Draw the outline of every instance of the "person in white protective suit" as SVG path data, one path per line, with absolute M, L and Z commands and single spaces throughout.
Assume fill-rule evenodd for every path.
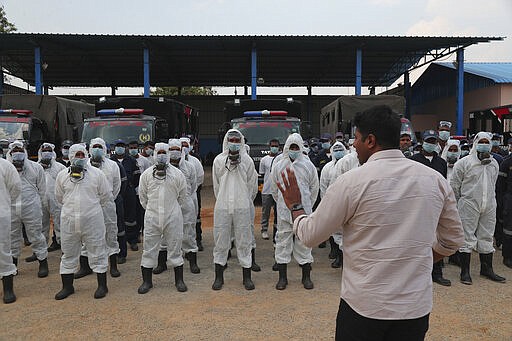
M 455 163 L 450 183 L 455 193 L 459 213 L 464 230 L 465 245 L 459 249 L 460 254 L 461 272 L 460 279 L 463 284 L 472 284 L 470 273 L 470 262 L 472 249 L 479 253 L 481 266 L 480 274 L 496 282 L 505 282 L 505 278 L 494 273 L 492 263 L 494 250 L 493 243 L 493 238 L 496 220 L 496 207 L 495 186 L 499 170 L 497 162 L 491 155 L 491 144 L 492 134 L 485 132 L 479 132 L 474 139 L 473 146 L 468 156 L 461 159 Z
M 110 273 L 112 277 L 118 277 L 121 275 L 117 266 L 117 256 L 119 252 L 119 244 L 117 238 L 118 233 L 116 205 L 114 200 L 119 194 L 121 186 L 121 179 L 119 167 L 115 161 L 111 160 L 107 156 L 107 149 L 105 141 L 101 138 L 95 138 L 90 141 L 89 150 L 90 157 L 88 164 L 101 170 L 105 175 L 109 185 L 109 189 L 112 193 L 112 200 L 102 207 L 106 231 L 105 239 L 110 263 Z M 78 279 L 93 273 L 89 265 L 87 249 L 84 244 L 80 258 L 80 268 L 73 278 Z
M 57 176 L 55 187 L 55 194 L 57 202 L 62 205 L 61 216 L 61 246 L 63 254 L 61 258 L 60 271 L 63 289 L 54 296 L 58 300 L 64 299 L 74 293 L 73 281 L 79 262 L 80 251 L 83 243 L 86 247 L 91 268 L 97 275 L 98 287 L 93 296 L 97 299 L 105 297 L 108 291 L 107 284 L 108 255 L 105 237 L 106 233 L 103 211 L 102 207 L 107 207 L 112 200 L 112 189 L 106 177 L 102 171 L 88 164 L 86 147 L 81 144 L 74 144 L 69 148 L 70 167 L 60 172 Z
M 336 141 L 331 147 L 330 152 L 332 157 L 330 162 L 325 165 L 321 172 L 320 179 L 320 198 L 322 199 L 327 189 L 336 179 L 336 164 L 342 160 L 347 153 L 347 150 L 342 142 Z M 332 235 L 329 239 L 331 246 L 331 250 L 328 257 L 335 260 L 331 263 L 331 268 L 340 268 L 342 265 L 342 252 L 340 248 L 342 247 L 342 238 L 341 231 Z
M 7 304 L 15 302 L 16 298 L 13 288 L 13 278 L 17 271 L 16 266 L 13 262 L 11 251 L 11 205 L 16 202 L 21 192 L 21 180 L 15 167 L 9 162 L 0 157 L 0 277 L 2 277 L 3 291 L 3 302 Z
M 143 250 L 141 264 L 143 283 L 138 289 L 138 294 L 145 294 L 153 287 L 152 278 L 152 270 L 156 265 L 161 244 L 165 244 L 167 248 L 167 265 L 174 267 L 175 279 L 175 286 L 179 292 L 186 292 L 187 288 L 183 280 L 183 265 L 184 261 L 182 255 L 183 227 L 183 219 L 181 207 L 185 205 L 188 196 L 186 178 L 179 169 L 169 164 L 170 156 L 169 145 L 165 143 L 156 143 L 154 155 L 155 165 L 145 171 L 141 176 L 139 186 L 139 197 L 141 205 L 145 210 L 143 240 Z
M 22 183 L 22 191 L 16 202 L 12 202 L 11 217 L 11 250 L 16 266 L 18 258 L 21 254 L 23 237 L 22 232 L 22 225 L 26 226 L 25 227 L 28 239 L 31 244 L 33 255 L 24 261 L 30 262 L 38 260 L 39 264 L 38 277 L 42 278 L 48 276 L 47 249 L 48 245 L 43 234 L 42 225 L 42 216 L 43 208 L 46 204 L 44 201 L 46 190 L 46 184 L 45 173 L 41 165 L 28 159 L 28 155 L 21 141 L 15 141 L 10 144 L 7 159 L 14 165 L 18 172 Z
M 202 186 L 204 179 L 204 170 L 200 160 L 194 156 L 190 154 L 191 149 L 191 143 L 189 137 L 180 138 L 181 145 L 185 154 L 185 159 L 193 165 L 196 172 L 196 179 L 197 187 L 195 195 L 193 196 L 193 200 L 196 212 L 195 236 L 197 245 L 198 247 L 198 251 L 203 251 L 204 249 L 202 242 L 202 233 L 200 211 L 200 194 Z
M 214 211 L 214 240 L 215 244 L 213 252 L 215 267 L 215 280 L 212 286 L 212 290 L 220 290 L 224 283 L 223 272 L 226 264 L 231 243 L 231 234 L 234 229 L 236 247 L 238 260 L 243 269 L 243 284 L 246 290 L 253 290 L 255 286 L 251 278 L 251 267 L 252 263 L 251 254 L 252 235 L 251 226 L 251 207 L 258 191 L 257 174 L 252 160 L 246 152 L 244 137 L 237 129 L 230 129 L 223 138 L 223 152 L 214 158 L 212 173 L 213 187 L 216 200 Z
M 447 179 L 449 182 L 452 176 L 455 163 L 459 160 L 461 155 L 460 142 L 459 140 L 451 139 L 447 141 L 445 146 L 440 156 L 447 162 Z
M 60 249 L 60 222 L 61 206 L 56 202 L 55 195 L 55 181 L 58 173 L 67 167 L 56 161 L 55 146 L 50 143 L 43 143 L 38 151 L 38 162 L 44 168 L 46 183 L 46 189 L 43 206 L 42 227 L 43 234 L 48 244 L 50 237 L 49 233 L 50 231 L 50 217 L 52 218 L 53 224 L 53 229 L 55 233 L 57 242 Z
M 295 133 L 290 135 L 286 141 L 284 146 L 281 160 L 272 168 L 272 195 L 277 203 L 278 219 L 278 231 L 276 237 L 275 259 L 279 273 L 279 279 L 276 285 L 276 289 L 280 290 L 284 290 L 288 284 L 287 275 L 287 265 L 291 260 L 292 254 L 302 269 L 302 283 L 305 289 L 313 289 L 314 285 L 310 276 L 312 259 L 311 248 L 305 246 L 298 238 L 294 238 L 291 212 L 286 206 L 280 190 L 279 192 L 276 182 L 281 181 L 281 173 L 288 168 L 293 169 L 296 175 L 302 197 L 302 203 L 296 209 L 304 209 L 307 215 L 312 213 L 312 209 L 317 197 L 319 189 L 319 182 L 316 168 L 307 158 L 302 152 L 303 148 L 303 139 L 299 134 Z

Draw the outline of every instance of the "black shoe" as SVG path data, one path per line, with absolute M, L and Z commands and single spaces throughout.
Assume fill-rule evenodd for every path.
M 175 267 L 174 266 L 175 280 L 175 285 L 178 291 L 181 292 L 186 292 L 188 289 L 184 282 L 183 277 L 183 265 Z
M 126 263 L 126 257 L 120 256 L 118 254 L 117 259 L 117 264 L 122 264 Z
M 61 274 L 62 286 L 63 284 L 62 290 L 58 292 L 55 296 L 56 301 L 57 300 L 61 300 L 66 298 L 72 294 L 74 293 L 73 281 L 74 279 L 74 274 Z
M 108 292 L 107 283 L 107 277 L 106 272 L 104 273 L 97 273 L 97 277 L 98 287 L 94 294 L 94 298 L 97 299 L 105 297 Z
M 255 272 L 259 272 L 261 271 L 261 267 L 255 262 L 255 251 L 254 247 L 251 251 L 252 261 L 251 270 Z
M 158 256 L 158 262 L 157 267 L 154 268 L 152 272 L 154 273 L 152 274 L 159 274 L 167 270 L 167 263 L 166 265 L 167 259 L 167 250 L 160 250 Z
M 197 264 L 197 253 L 193 252 L 190 252 L 186 254 L 188 256 L 186 257 L 188 260 L 190 265 L 190 269 L 191 273 L 196 274 L 200 273 L 200 269 Z
M 36 255 L 35 254 L 34 252 L 32 255 L 26 258 L 25 257 L 25 262 L 30 263 L 30 262 L 34 262 L 38 260 Z
M 117 256 L 118 255 L 114 254 L 110 256 L 109 255 L 110 265 L 110 275 L 113 277 L 120 277 L 121 274 L 120 273 L 117 267 Z
M 461 266 L 460 257 L 460 253 L 458 250 L 456 253 L 450 256 L 449 257 L 448 263 L 452 265 L 459 266 L 459 267 Z
M 224 283 L 223 273 L 225 268 L 224 266 L 219 264 L 215 264 L 215 279 L 213 284 L 212 287 L 213 290 L 221 290 Z
M 331 263 L 331 267 L 334 268 L 341 268 L 343 265 L 343 254 L 342 250 L 337 249 L 336 254 L 337 252 L 335 260 Z
M 277 266 L 279 273 L 279 279 L 276 285 L 276 289 L 279 290 L 285 290 L 288 283 L 287 278 L 287 264 L 277 264 Z
M 130 243 L 130 249 L 133 251 L 138 251 L 139 249 L 139 248 L 136 242 L 134 243 Z
M 51 245 L 48 247 L 47 251 L 50 252 L 56 251 L 61 249 L 61 245 L 59 244 L 55 241 L 53 241 Z
M 198 249 L 198 251 L 204 251 L 204 247 L 201 240 L 196 240 L 197 245 Z
M 141 266 L 143 281 L 142 285 L 138 288 L 138 293 L 141 294 L 146 294 L 153 286 L 152 279 L 152 275 L 153 273 L 151 268 L 146 268 Z
M 251 268 L 243 268 L 243 284 L 246 290 L 254 290 L 255 288 L 255 286 L 251 278 Z
M 46 259 L 39 261 L 39 264 L 38 277 L 41 278 L 47 277 L 49 272 L 47 259 Z
M 272 267 L 272 271 L 279 271 L 278 265 L 277 262 L 274 262 L 273 266 Z
M 334 238 L 332 236 L 328 238 L 330 239 L 329 240 L 330 246 L 331 247 L 329 255 L 328 254 L 329 259 L 335 259 L 337 254 L 337 248 L 339 251 L 339 246 L 334 242 Z
M 6 304 L 12 303 L 16 301 L 16 297 L 13 290 L 13 275 L 8 275 L 10 276 L 6 276 L 2 277 L 3 289 L 3 302 Z
M 460 282 L 467 285 L 472 285 L 472 280 L 470 274 L 470 265 L 471 253 L 466 253 L 462 252 L 459 254 L 459 258 L 461 266 Z
M 489 253 L 487 254 L 480 254 L 479 253 L 481 266 L 480 275 L 485 277 L 493 281 L 501 283 L 505 283 L 506 279 L 505 278 L 494 273 L 493 268 L 492 262 L 493 258 L 493 253 Z
M 89 275 L 92 274 L 92 270 L 89 265 L 88 261 L 88 257 L 84 256 L 80 256 L 80 260 L 79 258 L 80 264 L 80 268 L 78 272 L 74 274 L 74 279 L 78 279 Z
M 302 283 L 305 289 L 313 289 L 314 287 L 314 285 L 312 281 L 311 282 L 310 273 L 312 268 L 310 263 L 306 263 L 306 264 L 301 265 L 302 269 Z
M 451 281 L 442 277 L 433 277 L 432 280 L 437 283 L 443 286 L 451 286 Z

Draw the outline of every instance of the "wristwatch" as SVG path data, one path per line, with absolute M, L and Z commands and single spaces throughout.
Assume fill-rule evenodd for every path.
M 293 212 L 296 211 L 302 210 L 304 209 L 302 204 L 300 203 L 296 203 L 298 204 L 293 204 L 290 210 Z

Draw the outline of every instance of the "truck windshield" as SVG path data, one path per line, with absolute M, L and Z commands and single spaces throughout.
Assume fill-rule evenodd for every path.
M 233 123 L 233 128 L 238 130 L 243 134 L 247 144 L 251 145 L 260 144 L 268 144 L 271 139 L 278 139 L 280 144 L 284 144 L 289 135 L 293 133 L 300 133 L 300 122 L 280 121 L 251 121 L 249 122 L 237 122 Z
M 104 139 L 106 143 L 114 143 L 116 140 L 121 139 L 128 143 L 131 141 L 136 141 L 140 144 L 153 139 L 152 129 L 153 124 L 151 121 L 131 120 L 100 120 L 94 121 L 85 122 L 82 137 L 82 142 L 89 143 L 91 139 L 98 137 Z
M 0 121 L 0 139 L 5 139 L 22 140 L 24 139 L 23 135 L 23 131 L 29 131 L 29 123 L 27 118 L 26 122 L 21 119 L 16 119 L 5 121 L 3 117 Z

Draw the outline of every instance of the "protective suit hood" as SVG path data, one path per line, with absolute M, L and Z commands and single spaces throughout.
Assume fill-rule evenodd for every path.
M 283 148 L 283 159 L 289 159 L 289 151 L 291 144 L 295 144 L 299 146 L 299 150 L 302 151 L 304 150 L 303 141 L 302 137 L 297 133 L 292 133 L 287 139 Z M 303 157 L 304 157 L 304 153 L 300 153 L 296 160 L 298 160 Z
M 88 157 L 88 153 L 85 146 L 81 144 L 73 144 L 69 149 L 69 159 L 72 164 L 75 158 L 76 158 L 76 154 L 79 152 L 83 152 L 84 153 L 86 158 Z
M 458 147 L 457 156 L 457 161 L 460 157 L 461 153 L 460 142 L 459 140 L 449 139 L 446 144 L 441 154 L 441 157 L 445 160 L 447 160 L 447 156 L 448 150 L 451 146 L 455 146 L 454 145 Z
M 169 148 L 169 144 L 163 143 L 157 143 L 155 144 L 155 148 L 152 158 L 153 156 L 153 161 L 156 165 L 157 161 L 157 157 L 158 151 L 163 150 L 166 152 L 166 163 L 169 163 L 170 161 L 170 157 L 168 152 Z
M 224 154 L 228 154 L 229 153 L 228 142 L 228 136 L 230 132 L 237 132 L 241 137 L 241 142 L 240 142 L 242 146 L 241 145 L 240 152 L 239 150 L 240 155 L 245 154 L 246 154 L 246 150 L 243 146 L 244 144 L 245 146 L 245 139 L 243 135 L 239 130 L 235 129 L 229 129 L 227 133 L 225 135 L 223 141 L 223 149 L 222 153 Z
M 106 155 L 107 151 L 106 143 L 102 138 L 96 137 L 98 138 L 94 138 L 90 141 L 89 148 L 93 148 L 91 147 L 97 144 L 101 145 L 102 148 Z
M 486 139 L 491 143 L 492 138 L 492 134 L 491 134 L 487 132 L 478 132 L 474 138 L 472 147 L 470 151 L 470 155 L 476 155 L 477 153 L 476 146 L 479 142 L 480 140 L 485 139 Z
M 25 159 L 28 159 L 28 154 L 24 146 L 23 142 L 17 140 L 9 144 L 8 151 L 6 155 L 6 160 L 12 163 L 12 150 L 17 147 L 23 148 L 23 151 L 25 155 Z
M 180 162 L 181 165 L 184 159 L 185 161 L 186 154 L 183 149 L 181 143 L 186 139 L 188 140 L 188 138 L 181 138 L 179 139 L 169 139 L 168 143 L 169 147 L 169 151 L 171 147 L 179 147 L 181 151 Z M 169 159 L 170 161 L 170 157 L 169 155 Z M 186 140 L 185 142 L 187 142 Z
M 345 145 L 339 141 L 337 141 L 331 146 L 330 151 L 330 152 L 332 156 L 335 147 L 337 146 L 341 146 L 341 151 L 342 150 L 346 152 L 347 151 Z M 339 149 L 340 149 L 340 148 L 336 148 Z

